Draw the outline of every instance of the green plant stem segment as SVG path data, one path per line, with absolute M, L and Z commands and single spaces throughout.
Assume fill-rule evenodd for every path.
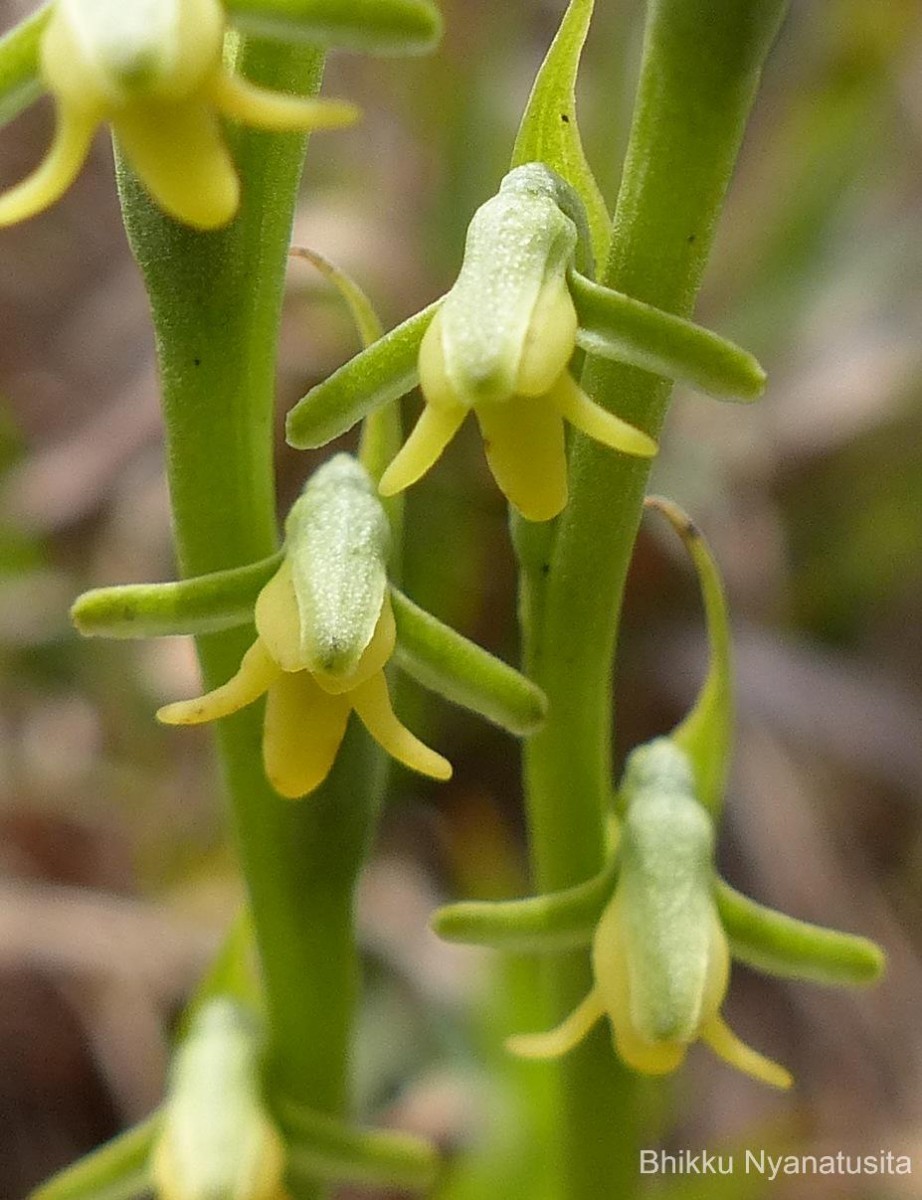
M 552 530 L 517 522 L 515 537 L 522 565 L 522 608 L 526 670 L 549 698 L 549 721 L 527 746 L 525 770 L 533 866 L 538 889 L 544 893 L 573 886 L 600 871 L 604 853 L 604 819 L 612 791 L 611 730 L 612 662 L 623 590 L 649 470 L 647 460 L 615 454 L 580 436 L 575 438 L 570 462 L 571 501 Z M 763 63 L 787 8 L 784 0 L 651 0 L 630 142 L 614 219 L 610 257 L 601 282 L 630 296 L 683 317 L 690 317 Z M 631 1194 L 636 1180 L 636 1147 L 630 1135 L 629 1085 L 598 1032 L 559 1064 L 561 1200 L 601 1200 L 600 1181 L 605 1180 L 604 1199 Z M 589 363 L 582 382 L 595 401 L 656 437 L 668 406 L 670 385 L 639 369 L 595 359 Z M 548 965 L 550 1020 L 557 1021 L 583 999 L 591 987 L 586 955 L 577 952 Z
M 292 216 L 304 155 L 304 138 L 239 129 L 232 140 L 244 194 L 239 217 L 225 230 L 203 235 L 178 226 L 155 209 L 128 170 L 119 171 L 126 226 L 151 298 L 163 388 L 169 476 L 179 563 L 184 576 L 220 571 L 268 558 L 278 547 L 272 454 L 276 342 Z M 274 1091 L 320 1112 L 341 1113 L 346 1107 L 348 1061 L 357 972 L 352 918 L 354 883 L 365 853 L 382 781 L 382 758 L 361 729 L 352 728 L 328 782 L 305 802 L 281 800 L 265 780 L 261 759 L 262 705 L 255 705 L 219 723 L 216 735 L 223 776 L 231 801 L 263 969 L 270 1029 L 269 1064 Z M 252 40 L 244 44 L 237 64 L 246 76 L 268 87 L 310 94 L 319 88 L 323 56 L 315 49 Z M 212 688 L 232 676 L 253 636 L 250 626 L 199 638 L 198 647 L 206 687 Z M 291 1189 L 296 1200 L 315 1200 L 326 1192 L 301 1180 Z

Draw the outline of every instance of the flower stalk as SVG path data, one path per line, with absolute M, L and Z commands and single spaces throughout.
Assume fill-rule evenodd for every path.
M 240 213 L 228 229 L 203 235 L 174 224 L 154 207 L 130 170 L 121 163 L 120 176 L 126 227 L 150 294 L 163 389 L 169 477 L 178 557 L 182 575 L 203 575 L 260 562 L 277 552 L 277 536 L 272 455 L 276 342 L 293 209 L 304 156 L 304 138 L 239 129 L 232 136 L 232 149 L 243 187 Z M 320 1112 L 339 1113 L 346 1108 L 348 1066 L 357 972 L 352 914 L 354 882 L 364 856 L 383 781 L 382 758 L 361 730 L 349 730 L 343 753 L 310 804 L 292 805 L 279 797 L 264 776 L 260 757 L 261 713 L 257 705 L 223 721 L 217 731 L 218 753 L 247 886 L 264 976 L 269 1032 L 268 1069 L 274 1090 Z M 245 44 L 237 65 L 243 76 L 262 86 L 311 95 L 319 85 L 323 56 L 313 47 L 254 41 Z M 200 637 L 197 645 L 206 686 L 215 687 L 233 674 L 253 635 L 248 627 Z M 295 1200 L 316 1200 L 324 1191 L 301 1179 L 294 1188 Z
M 540 893 L 570 888 L 600 872 L 605 854 L 604 819 L 612 788 L 611 727 L 612 662 L 625 578 L 640 515 L 650 463 L 635 457 L 608 455 L 589 439 L 576 436 L 570 460 L 570 503 L 552 530 L 516 522 L 515 537 L 522 567 L 521 607 L 526 671 L 549 697 L 549 722 L 525 747 L 526 790 L 534 877 Z M 681 317 L 690 317 L 764 60 L 786 9 L 785 0 L 723 0 L 717 5 L 699 0 L 653 0 L 649 9 L 639 90 L 603 284 Z M 597 1180 L 608 1179 L 613 1195 L 632 1178 L 636 1163 L 630 1128 L 630 1082 L 617 1066 L 598 1031 L 555 1067 L 561 1123 L 561 1197 L 584 1200 L 597 1195 Z M 583 387 L 594 401 L 657 438 L 666 413 L 671 385 L 635 367 L 594 359 L 583 374 Z M 548 1023 L 557 1023 L 580 1002 L 591 986 L 588 956 L 578 951 L 547 964 Z M 624 1130 L 624 1139 L 611 1138 L 613 1128 Z

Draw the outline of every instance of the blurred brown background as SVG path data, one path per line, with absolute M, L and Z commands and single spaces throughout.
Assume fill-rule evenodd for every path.
M 792 914 L 877 937 L 891 956 L 887 980 L 866 994 L 776 983 L 736 968 L 728 1012 L 739 1033 L 796 1070 L 798 1090 L 779 1098 L 695 1050 L 672 1092 L 665 1145 L 916 1154 L 922 1172 L 920 904 L 922 896 L 922 16 L 917 2 L 799 1 L 771 61 L 701 300 L 699 318 L 757 352 L 770 374 L 767 396 L 751 409 L 683 395 L 676 402 L 654 484 L 694 512 L 724 565 L 736 621 L 740 719 L 736 766 L 720 854 L 730 882 Z M 153 708 L 196 687 L 195 656 L 187 643 L 80 644 L 66 622 L 69 602 L 86 586 L 170 577 L 173 571 L 150 327 L 144 295 L 120 229 L 108 142 L 101 136 L 78 183 L 50 213 L 0 235 L 0 1196 L 16 1200 L 48 1173 L 150 1110 L 161 1095 L 170 1024 L 240 899 L 205 735 L 157 727 Z M 527 1026 L 527 967 L 439 945 L 425 930 L 430 909 L 447 895 L 510 895 L 527 891 L 516 746 L 501 734 L 406 687 L 402 713 L 457 765 L 453 783 L 439 789 L 401 774 L 366 883 L 361 917 L 369 967 L 356 1084 L 363 1113 L 433 1134 L 458 1160 L 439 1195 L 455 1200 L 536 1196 L 523 1079 L 498 1050 L 502 1033 Z M 325 90 L 360 101 L 366 118 L 357 130 L 314 138 L 295 235 L 356 275 L 390 326 L 441 291 L 458 265 L 468 217 L 501 178 L 534 71 L 555 28 L 561 4 L 442 0 L 449 32 L 437 57 L 407 61 L 331 60 Z M 410 499 L 406 589 L 420 602 L 507 658 L 515 659 L 514 573 L 503 511 L 474 438 L 461 438 Z M 621 645 L 617 739 L 622 750 L 670 727 L 690 698 L 703 665 L 702 616 L 687 566 L 652 521 L 638 544 Z M 599 0 L 580 90 L 584 137 L 610 203 L 615 194 L 641 31 L 639 0 Z M 281 345 L 279 413 L 356 349 L 356 336 L 336 299 L 304 263 L 293 263 Z M 0 133 L 0 185 L 17 181 L 41 155 L 51 128 L 45 101 Z M 773 1197 L 900 1198 L 919 1194 L 910 1180 L 791 1179 L 772 1186 Z M 279 442 L 280 496 L 289 501 L 314 462 Z M 0 16 L 4 29 L 31 6 L 5 0 Z

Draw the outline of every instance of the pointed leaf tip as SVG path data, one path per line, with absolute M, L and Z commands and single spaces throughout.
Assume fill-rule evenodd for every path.
M 593 12 L 594 0 L 571 0 L 536 78 L 518 132 L 512 158 L 512 167 L 531 162 L 543 162 L 574 187 L 585 206 L 590 236 L 592 256 L 596 264 L 603 264 L 607 255 L 610 232 L 610 221 L 605 202 L 586 158 L 577 122 L 575 89 L 581 55 Z

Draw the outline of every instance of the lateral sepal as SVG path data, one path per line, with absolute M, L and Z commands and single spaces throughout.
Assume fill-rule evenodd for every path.
M 461 902 L 443 907 L 434 914 L 431 923 L 434 932 L 446 941 L 485 946 L 515 953 L 554 953 L 589 945 L 601 915 L 611 898 L 617 879 L 617 860 L 613 857 L 601 872 L 584 882 L 569 889 L 519 900 L 495 902 Z
M 884 972 L 886 960 L 881 948 L 866 938 L 807 923 L 762 905 L 747 897 L 722 880 L 717 880 L 716 901 L 721 919 L 727 932 L 733 956 L 748 965 L 775 976 L 832 985 L 865 986 L 876 982 Z
M 97 636 L 121 639 L 160 637 L 211 633 L 251 623 L 257 595 L 281 565 L 282 552 L 245 566 L 174 582 L 115 586 L 89 590 L 77 598 L 69 614 L 78 632 L 87 637 Z
M 517 736 L 532 734 L 542 726 L 547 710 L 547 702 L 543 692 L 523 675 L 416 605 L 398 589 L 391 588 L 391 597 L 397 630 L 396 660 L 406 672 L 424 686 L 452 702 L 475 712 Z

